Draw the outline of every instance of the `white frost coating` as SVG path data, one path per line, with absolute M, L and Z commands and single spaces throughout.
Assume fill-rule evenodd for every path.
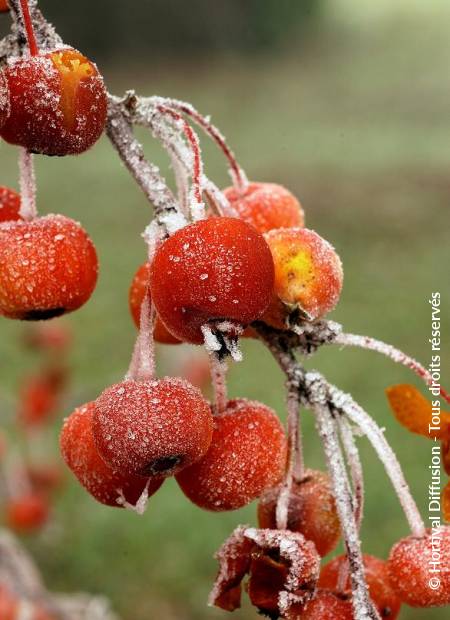
M 353 489 L 355 521 L 360 532 L 364 509 L 364 481 L 362 465 L 357 447 L 354 440 L 354 434 L 353 429 L 346 418 L 342 417 L 337 418 L 346 460 L 349 466 Z
M 20 214 L 23 219 L 28 221 L 35 219 L 37 215 L 36 200 L 36 182 L 33 158 L 33 155 L 24 148 L 20 146 L 19 153 L 20 187 L 21 199 Z
M 228 400 L 227 397 L 227 388 L 226 377 L 228 369 L 228 365 L 226 359 L 220 360 L 215 353 L 210 353 L 209 355 L 211 376 L 214 393 L 214 397 L 215 409 L 217 413 L 221 413 L 226 409 Z
M 387 441 L 382 431 L 375 422 L 353 399 L 350 395 L 344 393 L 334 386 L 330 386 L 330 394 L 334 407 L 342 413 L 362 430 L 371 443 L 384 466 L 399 499 L 413 534 L 419 537 L 424 535 L 425 527 L 419 511 L 411 493 L 397 458 L 390 445 Z
M 131 504 L 125 498 L 122 489 L 117 489 L 118 494 L 117 503 L 118 504 L 123 507 L 127 510 L 134 512 L 140 516 L 144 515 L 146 511 L 148 505 L 149 495 L 148 490 L 151 479 L 149 478 L 145 487 L 135 505 Z
M 204 345 L 206 350 L 209 354 L 213 354 L 221 350 L 222 347 L 218 339 L 212 330 L 210 326 L 205 324 L 200 328 L 203 334 L 204 340 Z
M 29 601 L 21 599 L 18 604 L 18 608 L 16 618 L 16 620 L 33 620 L 35 616 L 34 609 L 34 605 Z

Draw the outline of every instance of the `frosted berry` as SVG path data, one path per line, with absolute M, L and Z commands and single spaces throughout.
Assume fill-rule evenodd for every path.
M 393 620 L 397 617 L 400 612 L 401 602 L 391 586 L 389 578 L 387 562 L 365 553 L 363 557 L 366 581 L 369 590 L 369 594 L 377 609 L 382 619 L 387 618 Z M 343 591 L 338 592 L 338 586 L 341 570 L 347 570 L 347 560 L 346 556 L 339 556 L 328 563 L 322 568 L 319 580 L 319 587 L 340 594 L 351 596 L 351 589 L 350 576 L 348 575 L 344 583 Z
M 19 212 L 21 204 L 20 194 L 9 188 L 4 186 L 0 186 L 0 222 L 13 221 L 22 219 Z
M 226 320 L 246 325 L 260 318 L 269 304 L 273 288 L 273 262 L 270 251 L 263 237 L 250 225 L 239 219 L 219 217 L 200 221 L 178 231 L 163 243 L 157 251 L 151 269 L 151 294 L 158 313 L 169 331 L 179 339 L 195 344 L 202 344 L 204 340 L 201 327 L 209 322 Z
M 214 416 L 214 430 L 211 446 L 203 459 L 177 476 L 177 480 L 185 495 L 194 503 L 202 508 L 213 511 L 233 510 L 244 506 L 260 496 L 263 491 L 279 482 L 283 474 L 286 461 L 287 443 L 283 428 L 277 416 L 271 409 L 260 403 L 243 399 L 229 401 L 226 410 Z
M 306 538 L 314 543 L 319 554 L 324 556 L 334 549 L 340 539 L 340 525 L 330 481 L 328 474 L 320 471 L 307 470 L 302 481 L 294 481 L 289 502 L 287 530 L 302 533 Z M 276 507 L 281 487 L 276 487 L 266 491 L 261 497 L 258 507 L 258 519 L 260 528 L 276 529 Z
M 32 493 L 25 495 L 16 497 L 9 500 L 6 506 L 6 521 L 8 526 L 13 530 L 20 533 L 31 533 L 41 528 L 47 521 L 49 517 L 49 506 L 48 501 L 43 495 L 36 493 Z
M 3 620 L 17 620 L 19 612 L 19 602 L 15 594 L 12 593 L 8 587 L 4 584 L 0 584 L 0 618 Z
M 146 478 L 128 474 L 114 470 L 101 458 L 95 445 L 92 430 L 92 420 L 95 404 L 91 402 L 75 410 L 65 421 L 61 432 L 60 441 L 61 453 L 66 463 L 83 487 L 98 501 L 108 506 L 120 507 L 119 497 L 123 497 L 129 504 L 135 505 L 145 489 L 148 482 Z M 154 478 L 148 484 L 148 495 L 153 495 L 161 485 L 164 479 Z
M 413 607 L 430 607 L 450 605 L 450 526 L 444 526 L 432 532 L 428 529 L 425 536 L 421 538 L 410 536 L 401 540 L 392 548 L 388 562 L 389 575 L 392 587 L 399 598 L 405 603 Z M 433 550 L 435 557 L 440 559 L 438 568 L 440 572 L 435 574 L 429 571 L 433 566 L 429 564 L 433 559 Z M 437 589 L 430 588 L 430 581 L 431 577 L 438 577 Z
M 140 316 L 141 308 L 146 292 L 146 288 L 148 284 L 150 276 L 150 265 L 147 262 L 139 267 L 132 281 L 129 292 L 129 304 L 131 315 L 137 328 L 140 324 Z M 173 336 L 167 329 L 158 316 L 155 321 L 154 330 L 154 340 L 163 344 L 179 344 L 180 340 Z
M 5 12 L 9 11 L 9 8 L 7 0 L 0 0 L 0 12 Z
M 9 93 L 8 84 L 6 78 L 0 70 L 0 129 L 2 128 L 6 121 L 9 115 L 10 111 Z
M 53 463 L 42 463 L 38 464 L 34 463 L 29 463 L 26 468 L 26 474 L 35 492 L 41 494 L 50 494 L 57 490 L 62 486 L 64 479 L 63 472 L 59 464 Z
M 9 114 L 0 130 L 0 136 L 10 143 L 24 147 L 32 152 L 41 154 L 59 156 L 82 153 L 91 147 L 102 134 L 106 120 L 107 105 L 106 92 L 102 77 L 93 63 L 74 49 L 67 48 L 34 56 L 10 60 L 2 72 L 8 86 L 9 96 Z
M 319 590 L 314 598 L 305 606 L 303 610 L 299 610 L 298 615 L 291 615 L 292 620 L 354 620 L 352 602 L 345 596 L 341 596 L 325 590 Z
M 107 388 L 95 402 L 93 421 L 94 439 L 101 455 L 111 466 L 120 471 L 146 476 L 171 475 L 196 462 L 207 452 L 211 442 L 213 426 L 211 409 L 199 390 L 180 378 L 165 378 L 147 382 L 125 381 Z
M 274 295 L 271 305 L 262 319 L 274 327 L 281 329 L 285 328 L 288 320 L 297 317 L 313 320 L 323 317 L 335 307 L 339 299 L 343 282 L 343 274 L 341 262 L 333 247 L 315 232 L 307 229 L 297 228 L 275 230 L 266 234 L 265 238 L 272 252 L 275 268 L 275 278 Z
M 50 215 L 30 221 L 21 221 L 0 224 L 0 314 L 8 318 L 27 320 L 35 320 L 48 319 L 77 309 L 89 299 L 96 285 L 98 266 L 96 253 L 93 243 L 80 225 L 69 218 L 59 215 Z
M 304 227 L 304 213 L 301 205 L 294 195 L 281 185 L 270 183 L 263 183 L 259 182 L 249 184 L 245 190 L 241 191 L 233 187 L 225 188 L 224 193 L 226 197 L 242 219 L 251 224 L 261 233 L 281 228 Z

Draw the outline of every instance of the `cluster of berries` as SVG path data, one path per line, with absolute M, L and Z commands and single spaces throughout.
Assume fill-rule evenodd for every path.
M 35 325 L 25 332 L 23 344 L 43 357 L 40 368 L 33 374 L 23 378 L 20 385 L 17 412 L 12 425 L 15 434 L 20 437 L 22 445 L 27 446 L 23 456 L 16 450 L 9 447 L 6 431 L 2 432 L 1 452 L 3 509 L 6 523 L 11 529 L 19 533 L 33 533 L 41 529 L 49 520 L 51 505 L 55 492 L 59 490 L 63 481 L 63 474 L 59 463 L 52 462 L 38 454 L 45 445 L 49 424 L 61 406 L 61 398 L 67 382 L 67 369 L 64 360 L 70 340 L 70 335 L 65 326 L 52 322 Z
M 39 52 L 27 5 L 25 2 L 23 13 L 30 53 L 20 58 L 9 58 L 5 67 L 0 70 L 0 137 L 9 143 L 21 147 L 27 152 L 53 156 L 61 156 L 83 153 L 97 141 L 106 126 L 107 96 L 105 86 L 96 66 L 79 52 L 69 47 Z M 14 191 L 1 186 L 0 191 L 0 314 L 9 318 L 27 320 L 48 319 L 77 309 L 87 301 L 94 290 L 97 278 L 97 257 L 93 244 L 79 223 L 62 215 L 35 216 Z
M 193 213 L 193 222 L 152 239 L 148 262 L 138 268 L 129 293 L 130 314 L 141 331 L 127 378 L 105 389 L 97 399 L 78 408 L 65 420 L 59 441 L 65 462 L 88 492 L 102 504 L 141 510 L 169 475 L 175 477 L 184 494 L 199 507 L 213 511 L 235 510 L 260 497 L 258 516 L 260 529 L 238 528 L 219 553 L 220 571 L 211 599 L 214 604 L 231 611 L 240 605 L 241 581 L 248 575 L 248 593 L 254 605 L 272 618 L 299 619 L 353 618 L 359 604 L 354 595 L 354 563 L 350 552 L 320 568 L 320 559 L 336 547 L 344 524 L 328 474 L 307 470 L 286 484 L 291 472 L 294 432 L 287 437 L 276 413 L 260 402 L 226 398 L 220 367 L 224 356 L 235 349 L 239 335 L 254 337 L 260 329 L 301 334 L 305 324 L 313 325 L 337 305 L 344 280 L 341 262 L 333 247 L 315 232 L 305 228 L 302 205 L 286 188 L 270 183 L 247 183 L 241 178 L 223 193 L 229 212 Z M 106 90 L 94 64 L 73 49 L 64 48 L 39 53 L 26 0 L 22 0 L 23 19 L 31 55 L 10 60 L 0 74 L 0 136 L 30 153 L 62 155 L 82 153 L 96 141 L 104 129 L 106 115 Z M 46 319 L 77 309 L 89 298 L 96 284 L 97 260 L 93 244 L 78 223 L 61 216 L 32 217 L 19 196 L 4 188 L 0 195 L 0 311 L 5 317 L 29 320 Z M 422 607 L 450 604 L 450 527 L 406 538 L 395 545 L 387 562 L 367 555 L 363 558 L 369 594 L 380 618 L 397 618 L 401 603 Z M 217 398 L 212 406 L 190 382 L 174 377 L 153 378 L 152 338 L 163 343 L 205 344 L 211 358 Z M 442 579 L 436 591 L 428 586 L 428 564 L 436 535 L 441 542 Z M 182 124 L 194 152 L 193 194 L 197 207 L 202 201 L 201 159 L 189 124 Z M 280 527 L 279 506 L 287 487 L 287 526 Z M 160 106 L 159 110 L 179 123 L 180 113 Z M 204 127 L 207 123 L 186 106 L 182 109 Z M 219 143 L 224 139 L 210 126 L 210 131 Z M 446 435 L 446 458 L 450 459 Z

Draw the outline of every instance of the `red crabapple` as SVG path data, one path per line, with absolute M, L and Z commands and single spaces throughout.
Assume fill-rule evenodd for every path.
M 5 123 L 10 113 L 9 92 L 7 81 L 5 77 L 1 71 L 0 73 L 0 130 Z
M 445 471 L 449 476 L 450 474 L 450 438 L 442 442 L 441 446 L 442 462 L 443 467 Z
M 270 183 L 249 183 L 245 190 L 240 190 L 234 187 L 225 188 L 224 194 L 241 218 L 256 228 L 261 234 L 274 229 L 284 228 L 303 227 L 304 223 L 304 213 L 301 205 L 294 195 L 281 185 Z
M 365 576 L 369 591 L 369 595 L 377 608 L 381 618 L 387 618 L 394 620 L 400 612 L 401 602 L 391 586 L 389 578 L 387 562 L 365 553 L 363 557 L 365 572 Z M 351 595 L 351 591 L 350 576 L 348 575 L 341 592 L 338 591 L 339 578 L 342 570 L 346 570 L 347 566 L 347 557 L 343 555 L 333 559 L 322 568 L 319 580 L 319 587 L 340 594 Z
M 343 282 L 343 274 L 341 262 L 333 247 L 315 232 L 304 228 L 274 230 L 266 234 L 265 238 L 272 252 L 275 268 L 275 284 L 272 302 L 262 320 L 275 327 L 281 329 L 286 328 L 289 317 L 299 315 L 310 320 L 321 318 L 335 307 L 339 299 Z
M 210 445 L 213 431 L 213 422 L 210 408 L 199 390 L 180 378 L 167 378 L 143 382 L 128 380 L 107 388 L 94 403 L 93 426 L 94 439 L 101 455 L 111 466 L 120 471 L 145 476 L 169 476 L 198 461 L 207 451 Z
M 6 12 L 10 9 L 9 8 L 7 0 L 0 0 L 0 12 Z
M 194 503 L 202 508 L 213 511 L 223 511 L 236 509 L 246 505 L 261 495 L 264 490 L 276 484 L 281 480 L 286 464 L 287 442 L 283 428 L 276 414 L 270 409 L 261 403 L 244 399 L 230 400 L 226 409 L 214 416 L 214 431 L 210 448 L 201 461 L 177 474 L 177 480 L 185 495 Z
M 20 423 L 27 428 L 39 426 L 47 422 L 51 416 L 55 413 L 58 401 L 58 395 L 53 385 L 45 374 L 39 374 L 25 378 L 20 389 L 20 400 L 18 408 L 18 416 Z
M 8 526 L 13 530 L 22 533 L 32 532 L 41 528 L 47 521 L 49 517 L 49 506 L 48 501 L 44 496 L 37 493 L 29 493 L 29 494 L 13 498 L 8 501 L 6 507 L 6 521 Z
M 197 222 L 177 231 L 158 248 L 151 269 L 151 293 L 157 312 L 170 332 L 179 339 L 195 344 L 203 344 L 202 325 L 225 320 L 246 325 L 260 318 L 269 304 L 273 288 L 273 262 L 270 251 L 263 237 L 250 225 L 240 219 L 220 217 Z
M 289 501 L 287 530 L 302 533 L 307 540 L 311 540 L 315 545 L 319 555 L 324 556 L 334 549 L 340 538 L 340 523 L 328 474 L 320 471 L 306 470 L 304 477 L 300 482 L 294 480 Z M 261 496 L 258 508 L 258 519 L 260 528 L 276 529 L 276 507 L 280 490 L 279 486 L 268 490 Z
M 107 464 L 100 456 L 94 442 L 92 427 L 92 421 L 95 403 L 91 402 L 78 408 L 65 420 L 60 437 L 60 447 L 63 458 L 82 486 L 99 502 L 109 506 L 122 507 L 118 500 L 121 496 L 130 504 L 135 505 L 147 486 L 147 479 L 140 476 L 132 475 L 116 471 Z M 149 496 L 153 495 L 159 488 L 163 482 L 163 478 L 152 478 L 147 487 Z
M 143 302 L 150 276 L 150 267 L 149 263 L 143 263 L 138 269 L 132 281 L 129 291 L 129 306 L 132 317 L 136 327 L 139 327 L 140 321 L 141 306 Z M 155 341 L 164 344 L 179 344 L 180 340 L 174 337 L 167 329 L 157 315 L 155 322 L 153 334 Z
M 4 584 L 0 584 L 0 618 L 3 620 L 17 620 L 18 616 L 19 606 L 19 602 L 16 596 Z
M 0 223 L 2 222 L 20 220 L 23 219 L 19 213 L 21 204 L 20 194 L 9 188 L 4 186 L 0 186 Z
M 0 224 L 0 314 L 8 318 L 27 320 L 39 320 L 52 318 L 77 309 L 89 299 L 96 285 L 98 267 L 96 251 L 90 238 L 78 223 L 61 215 L 50 215 L 30 221 L 19 221 Z
M 301 610 L 299 610 L 298 615 L 294 614 L 289 616 L 289 620 L 354 620 L 353 607 L 351 601 L 346 597 L 324 590 L 319 590 L 314 598 Z
M 44 464 L 29 463 L 26 467 L 25 473 L 33 488 L 38 494 L 48 494 L 53 492 L 62 486 L 64 478 L 64 474 L 58 463 L 42 463 Z
M 102 133 L 106 122 L 107 102 L 105 86 L 102 78 L 94 64 L 76 50 L 68 48 L 29 57 L 10 60 L 2 72 L 8 86 L 9 96 L 9 114 L 0 130 L 0 136 L 9 143 L 21 146 L 34 153 L 59 156 L 82 153 L 91 147 L 98 139 Z
M 433 531 L 429 529 L 423 537 L 410 536 L 399 541 L 391 550 L 388 562 L 388 570 L 392 587 L 399 598 L 405 603 L 413 607 L 427 607 L 444 606 L 450 604 L 450 526 L 444 526 Z M 437 559 L 439 560 L 438 573 L 431 573 L 433 566 L 429 563 Z M 430 585 L 432 577 L 433 578 L 436 589 Z

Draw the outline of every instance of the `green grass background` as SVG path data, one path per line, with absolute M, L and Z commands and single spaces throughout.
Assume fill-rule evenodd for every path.
M 333 317 L 355 333 L 366 333 L 396 344 L 427 364 L 429 359 L 430 310 L 428 300 L 432 291 L 440 290 L 443 298 L 443 380 L 449 381 L 450 297 L 449 293 L 450 109 L 448 10 L 443 2 L 427 3 L 427 12 L 415 4 L 389 15 L 380 10 L 369 16 L 343 0 L 333 16 L 310 33 L 308 42 L 282 56 L 243 60 L 237 57 L 172 62 L 159 66 L 127 59 L 121 65 L 104 68 L 112 91 L 119 92 L 132 85 L 145 94 L 157 93 L 191 100 L 203 112 L 210 113 L 229 139 L 251 179 L 282 182 L 299 196 L 307 213 L 307 224 L 335 245 L 345 266 L 345 284 L 341 302 Z M 205 603 L 216 569 L 213 553 L 237 523 L 255 523 L 255 505 L 229 514 L 208 514 L 189 504 L 170 479 L 152 500 L 144 517 L 98 506 L 72 479 L 55 507 L 53 525 L 41 535 L 25 541 L 37 558 L 49 587 L 60 590 L 87 590 L 108 595 L 124 620 L 203 620 L 225 618 L 227 614 L 207 608 Z M 40 212 L 62 212 L 82 221 L 96 243 L 101 265 L 100 281 L 91 302 L 69 319 L 75 334 L 72 389 L 61 417 L 78 404 L 89 400 L 125 373 L 135 337 L 127 307 L 127 290 L 134 271 L 146 254 L 140 234 L 150 217 L 150 209 L 104 138 L 93 150 L 81 158 L 37 159 Z M 407 371 L 372 353 L 328 348 L 307 362 L 357 398 L 380 423 L 397 452 L 419 504 L 425 510 L 432 445 L 405 432 L 391 419 L 383 389 L 395 382 L 417 382 Z M 393 542 L 408 532 L 396 499 L 370 447 L 360 440 L 365 465 L 367 498 L 363 537 L 365 551 L 385 556 Z M 267 353 L 255 342 L 244 343 L 245 360 L 231 369 L 230 395 L 260 399 L 284 415 L 282 377 Z M 22 325 L 6 320 L 0 322 L 0 405 L 5 421 L 12 415 L 18 378 L 36 362 L 17 347 Z M 306 462 L 312 466 L 322 466 L 321 448 L 309 413 L 304 414 Z M 0 182 L 17 185 L 16 150 L 0 144 Z M 205 140 L 204 149 L 208 172 L 221 185 L 228 183 L 221 156 Z M 403 609 L 401 619 L 434 620 L 448 618 L 448 610 L 419 611 Z M 165 157 L 153 140 L 142 134 L 149 158 L 167 166 Z M 160 373 L 170 370 L 180 349 L 160 350 Z M 36 439 L 35 452 L 56 451 L 57 421 L 51 443 Z M 256 618 L 256 614 L 246 605 L 234 618 Z

